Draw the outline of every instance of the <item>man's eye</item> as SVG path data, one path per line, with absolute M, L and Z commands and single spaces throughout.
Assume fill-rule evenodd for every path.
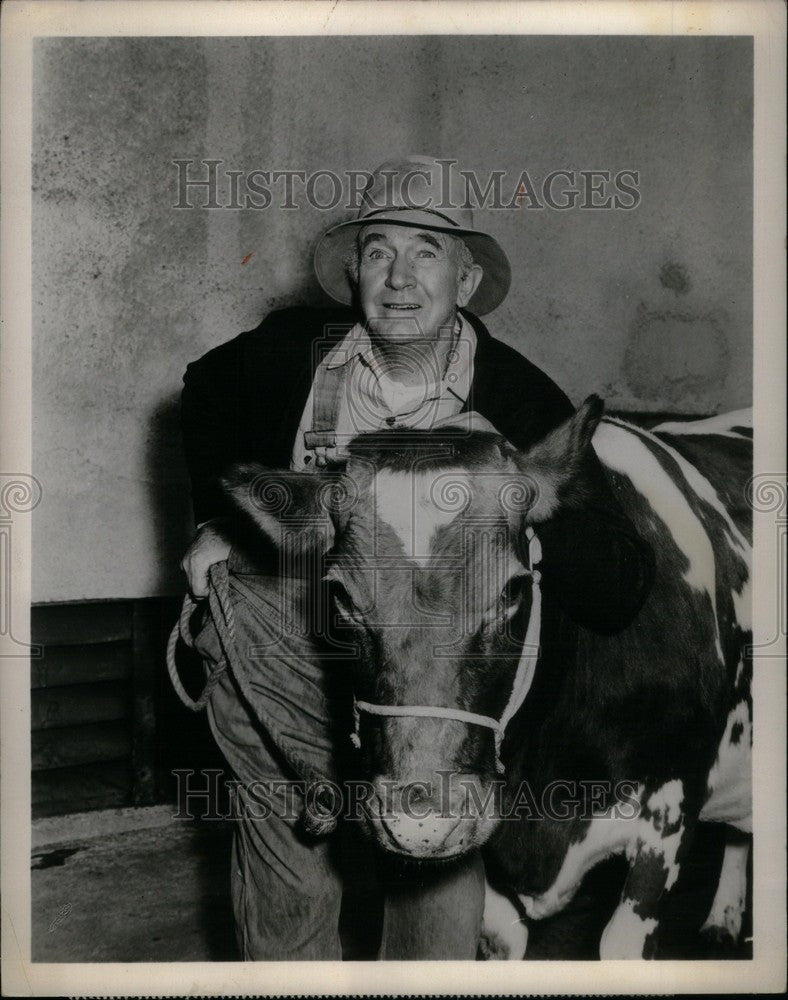
M 417 256 L 422 257 L 435 258 L 436 256 L 435 252 L 431 250 L 425 249 L 419 250 Z
M 385 258 L 385 252 L 380 249 L 374 249 L 367 252 L 368 259 L 381 259 Z

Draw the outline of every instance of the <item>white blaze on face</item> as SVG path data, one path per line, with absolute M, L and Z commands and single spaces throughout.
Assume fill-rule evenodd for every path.
M 688 565 L 683 575 L 690 587 L 697 592 L 708 595 L 713 613 L 716 649 L 720 660 L 724 661 L 720 644 L 716 602 L 715 557 L 707 532 L 680 489 L 673 481 L 651 451 L 637 434 L 615 423 L 602 421 L 593 437 L 593 446 L 603 464 L 629 478 L 635 488 L 648 502 L 669 531 L 676 545 L 685 557 Z
M 377 522 L 389 525 L 403 545 L 405 556 L 423 566 L 428 562 L 434 537 L 438 529 L 451 523 L 463 509 L 463 505 L 456 502 L 459 495 L 470 496 L 470 481 L 467 471 L 460 469 L 450 469 L 435 473 L 404 473 L 381 471 L 376 475 L 374 487 Z M 437 476 L 444 489 L 435 489 Z

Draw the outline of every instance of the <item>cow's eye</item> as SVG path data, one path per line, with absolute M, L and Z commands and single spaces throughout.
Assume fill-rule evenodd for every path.
M 525 574 L 520 574 L 509 579 L 503 588 L 500 595 L 500 602 L 504 607 L 509 608 L 518 602 L 521 596 L 524 582 L 527 578 Z
M 339 581 L 332 579 L 330 583 L 331 594 L 334 603 L 343 618 L 354 623 L 363 624 L 363 617 L 356 608 L 353 601 L 344 585 Z
M 351 600 L 346 588 L 342 583 L 335 579 L 331 579 L 329 582 L 330 594 L 335 604 L 340 607 L 347 607 L 351 606 Z

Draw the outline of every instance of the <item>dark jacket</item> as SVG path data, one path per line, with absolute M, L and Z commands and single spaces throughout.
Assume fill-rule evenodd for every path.
M 213 349 L 186 368 L 182 401 L 182 426 L 196 522 L 229 513 L 217 479 L 233 461 L 258 461 L 273 468 L 289 468 L 295 438 L 317 366 L 326 349 L 342 338 L 359 318 L 351 309 L 289 308 L 271 313 L 257 328 Z M 576 623 L 601 632 L 615 632 L 629 623 L 644 601 L 653 580 L 654 557 L 621 510 L 597 464 L 592 471 L 593 488 L 582 512 L 557 516 L 538 530 L 544 553 L 544 592 L 551 592 Z M 466 406 L 486 417 L 516 448 L 528 448 L 575 411 L 565 395 L 548 376 L 513 349 L 492 337 L 477 317 L 464 313 L 477 335 L 472 389 Z

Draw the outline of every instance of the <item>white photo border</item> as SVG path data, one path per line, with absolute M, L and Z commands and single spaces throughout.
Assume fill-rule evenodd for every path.
M 0 473 L 31 473 L 31 143 L 33 39 L 42 36 L 156 36 L 412 34 L 751 35 L 754 41 L 754 272 L 755 470 L 785 481 L 785 269 L 784 238 L 785 6 L 778 0 L 732 2 L 540 2 L 432 3 L 319 0 L 312 2 L 125 2 L 9 2 L 2 10 L 2 361 Z M 29 684 L 24 658 L 0 658 L 0 762 L 2 766 L 2 970 L 6 995 L 200 995 L 569 994 L 782 992 L 785 988 L 786 934 L 785 881 L 785 635 L 780 636 L 767 657 L 755 657 L 753 694 L 755 719 L 754 768 L 754 959 L 744 962 L 491 962 L 51 964 L 31 963 L 30 890 L 30 783 Z M 755 512 L 754 642 L 775 634 L 780 553 L 775 544 L 775 512 Z M 29 640 L 27 614 L 30 595 L 30 517 L 15 519 L 10 583 L 15 637 Z

